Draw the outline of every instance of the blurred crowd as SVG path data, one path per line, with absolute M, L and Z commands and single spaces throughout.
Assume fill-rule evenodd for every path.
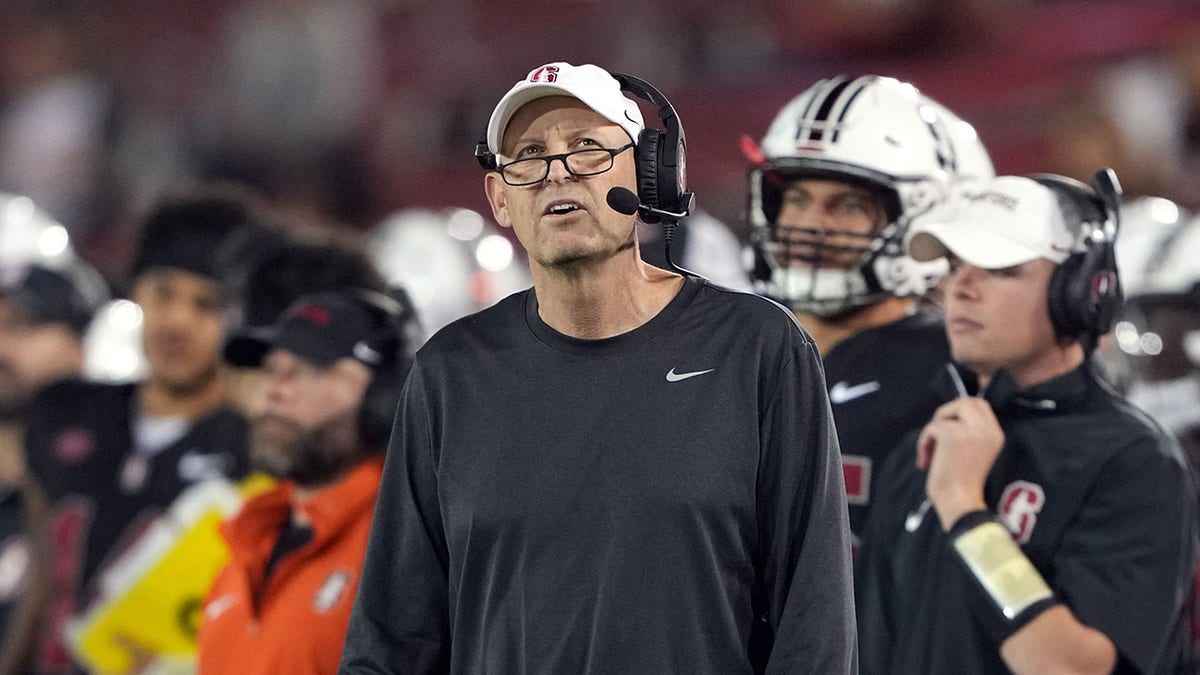
M 536 3 L 518 12 L 506 3 L 332 2 L 325 0 L 216 0 L 176 7 L 138 0 L 108 2 L 12 0 L 0 8 L 0 190 L 30 197 L 71 231 L 77 246 L 110 278 L 118 277 L 128 256 L 132 217 L 166 188 L 182 180 L 219 178 L 249 183 L 280 205 L 332 218 L 357 230 L 369 229 L 399 207 L 484 207 L 470 153 L 500 81 L 550 53 L 575 62 L 600 62 L 658 83 L 684 112 L 699 203 L 743 239 L 739 136 L 763 125 L 791 93 L 830 73 L 883 72 L 913 82 L 975 123 L 1002 171 L 1052 170 L 1082 178 L 1098 156 L 1108 157 L 1134 194 L 1153 194 L 1195 207 L 1198 187 L 1185 176 L 1197 157 L 1199 12 L 1189 3 L 1164 0 L 1148 3 L 990 0 L 889 3 L 825 0 L 819 3 L 755 2 L 732 8 L 717 2 Z

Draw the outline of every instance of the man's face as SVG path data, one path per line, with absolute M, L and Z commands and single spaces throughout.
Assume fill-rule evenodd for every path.
M 804 178 L 788 182 L 782 190 L 780 209 L 776 224 L 775 235 L 780 247 L 776 254 L 780 263 L 789 267 L 845 269 L 855 264 L 874 236 L 887 222 L 886 212 L 877 196 L 866 188 L 850 183 L 832 180 Z
M 82 365 L 83 352 L 80 338 L 64 323 L 38 323 L 16 305 L 5 299 L 0 299 L 0 419 L 7 419 L 19 414 L 32 395 L 41 387 L 52 381 L 79 371 Z
M 605 259 L 632 245 L 636 236 L 633 217 L 618 213 L 606 204 L 607 193 L 612 187 L 621 186 L 636 191 L 634 154 L 631 148 L 615 156 L 613 168 L 606 173 L 585 177 L 571 176 L 561 160 L 552 162 L 547 178 L 542 182 L 520 187 L 508 186 L 498 173 L 487 173 L 484 186 L 498 223 L 512 228 L 534 263 L 547 268 L 560 268 L 584 261 Z M 631 140 L 623 129 L 571 97 L 543 97 L 523 106 L 512 118 L 505 131 L 501 151 L 500 163 L 595 148 L 617 149 Z M 575 207 L 560 213 L 552 212 L 550 208 Z
M 951 272 L 945 281 L 945 321 L 953 358 L 979 375 L 990 375 L 1000 369 L 1007 369 L 1019 383 L 1032 383 L 1027 375 L 1036 375 L 1055 353 L 1056 337 L 1048 312 L 1047 287 L 1055 265 L 1050 260 L 1038 259 L 1013 267 L 996 270 L 985 270 L 955 259 L 951 261 Z
M 137 278 L 133 290 L 133 300 L 142 308 L 144 319 L 143 345 L 150 371 L 150 378 L 175 391 L 186 392 L 198 389 L 210 383 L 217 374 L 223 323 L 220 290 L 215 281 L 189 272 L 175 269 L 149 270 Z
M 301 485 L 318 485 L 335 478 L 355 463 L 360 455 L 358 427 L 358 418 L 363 398 L 371 379 L 371 371 L 361 363 L 348 358 L 341 359 L 327 366 L 319 366 L 286 350 L 274 349 L 264 358 L 263 369 L 265 377 L 261 413 L 253 419 L 251 434 L 251 457 L 257 467 L 273 476 L 294 480 Z

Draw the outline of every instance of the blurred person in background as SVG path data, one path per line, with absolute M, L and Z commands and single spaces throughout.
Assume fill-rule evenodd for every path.
M 456 319 L 489 306 L 531 285 L 527 262 L 523 254 L 496 226 L 474 210 L 462 208 L 435 209 L 425 208 L 407 208 L 391 213 L 368 233 L 363 246 L 389 284 L 404 288 L 412 300 L 427 332 L 431 334 Z
M 32 636 L 5 632 L 24 589 L 31 553 L 27 536 L 22 491 L 26 478 L 24 451 L 25 416 L 36 393 L 47 384 L 80 373 L 84 359 L 84 334 L 96 310 L 109 298 L 107 284 L 97 272 L 81 259 L 61 259 L 0 266 L 0 633 L 4 640 L 0 649 L 0 672 L 18 672 L 28 669 L 31 664 L 8 661 L 9 646 L 24 643 Z M 32 621 L 14 621 L 24 629 L 33 629 Z
M 923 424 L 946 397 L 949 351 L 938 311 L 919 299 L 934 287 L 946 270 L 944 262 L 918 263 L 905 254 L 902 244 L 912 218 L 944 202 L 957 182 L 992 175 L 990 159 L 971 126 L 906 82 L 880 76 L 838 77 L 823 79 L 788 103 L 773 120 L 760 145 L 745 137 L 743 145 L 751 164 L 747 215 L 752 229 L 752 273 L 756 290 L 789 307 L 813 337 L 821 353 L 841 449 L 852 533 L 859 537 L 870 505 L 875 470 L 900 437 Z
M 113 113 L 110 86 L 99 74 L 90 70 L 96 63 L 91 52 L 95 16 L 87 3 L 45 3 L 20 0 L 12 3 L 5 21 L 0 22 L 0 189 L 25 195 L 67 226 L 78 248 L 85 251 L 96 226 L 101 222 L 105 207 L 107 131 Z
M 327 290 L 355 288 L 386 292 L 387 284 L 362 248 L 323 224 L 313 224 L 313 227 L 294 228 L 285 232 L 270 232 L 268 236 L 256 229 L 243 230 L 222 251 L 220 270 L 224 291 L 229 299 L 226 321 L 226 333 L 271 326 L 293 302 L 301 296 Z M 254 417 L 262 400 L 263 372 L 259 367 L 242 368 L 227 361 L 228 399 L 248 418 Z M 413 344 L 421 338 L 418 334 L 405 337 Z M 406 324 L 419 333 L 417 321 Z
M 277 202 L 350 221 L 360 220 L 367 202 L 362 140 L 375 112 L 372 96 L 383 88 L 378 3 L 361 0 L 239 0 L 223 16 L 209 97 L 204 102 L 209 175 L 256 185 Z
M 1109 328 L 1122 300 L 1114 252 L 1119 194 L 1112 172 L 1104 170 L 1089 186 L 1058 175 L 999 177 L 964 190 L 958 205 L 930 214 L 914 224 L 906 249 L 915 260 L 950 259 L 951 270 L 945 284 L 946 329 L 955 361 L 979 377 L 979 396 L 961 395 L 940 406 L 920 432 L 909 433 L 880 469 L 880 487 L 864 533 L 856 586 L 863 673 L 1194 672 L 1185 612 L 1197 554 L 1196 487 L 1180 448 L 1170 436 L 1112 390 L 1096 371 L 1092 349 Z
M 262 369 L 264 384 L 251 421 L 250 452 L 254 466 L 281 481 L 275 488 L 248 501 L 222 531 L 232 550 L 232 562 L 219 574 L 205 605 L 200 633 L 199 672 L 203 675 L 301 673 L 335 673 L 359 578 L 394 411 L 415 350 L 407 324 L 415 320 L 410 307 L 376 291 L 349 287 L 302 296 L 272 325 L 240 330 L 225 345 L 224 356 L 235 367 Z
M 220 361 L 224 300 L 214 266 L 217 251 L 230 233 L 257 221 L 256 207 L 243 193 L 212 186 L 163 199 L 145 216 L 131 273 L 133 298 L 143 317 L 143 348 L 150 372 L 142 382 L 113 385 L 66 379 L 45 389 L 31 405 L 26 434 L 26 458 L 30 474 L 26 495 L 32 513 L 44 515 L 29 524 L 38 547 L 30 589 L 49 589 L 28 595 L 42 602 L 21 618 L 35 622 L 39 629 L 34 670 L 43 673 L 77 672 L 64 630 L 68 621 L 99 599 L 98 584 L 104 566 L 187 487 L 213 477 L 239 478 L 247 472 L 245 420 L 226 404 Z
M 1111 381 L 1133 403 L 1143 409 L 1178 437 L 1194 466 L 1200 469 L 1200 264 L 1200 219 L 1182 214 L 1169 201 L 1159 200 L 1159 208 L 1165 215 L 1178 214 L 1177 218 L 1158 221 L 1143 220 L 1141 237 L 1124 231 L 1116 246 L 1126 300 L 1112 333 L 1096 352 Z M 1122 228 L 1129 227 L 1123 219 Z

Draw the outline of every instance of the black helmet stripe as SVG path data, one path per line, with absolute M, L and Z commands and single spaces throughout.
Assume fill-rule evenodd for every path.
M 935 143 L 935 150 L 937 159 L 939 166 L 948 171 L 953 172 L 957 172 L 957 160 L 955 153 L 954 146 L 946 136 L 941 133 L 941 127 L 932 121 L 925 119 L 926 124 Z
M 845 97 L 845 101 L 837 118 L 837 125 L 834 126 L 831 142 L 837 142 L 841 123 L 843 122 L 851 107 L 854 101 L 866 88 L 870 81 L 870 78 L 858 78 L 851 84 L 858 83 L 857 87 Z
M 826 93 L 814 117 L 810 122 L 812 122 L 812 132 L 810 136 L 810 140 L 818 141 L 823 140 L 823 136 L 825 127 L 823 123 L 829 119 L 830 113 L 842 93 L 850 84 L 850 82 L 843 80 Z
M 820 140 L 820 131 L 814 129 L 813 120 L 819 119 L 820 109 L 829 100 L 830 90 L 835 90 L 845 82 L 845 78 L 839 75 L 832 78 L 828 78 L 817 83 L 814 88 L 818 89 L 809 100 L 800 116 L 797 126 L 796 143 L 798 147 L 806 143 L 813 138 L 814 131 L 818 131 L 815 139 Z

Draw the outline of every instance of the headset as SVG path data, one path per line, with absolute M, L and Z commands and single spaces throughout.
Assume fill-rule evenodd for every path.
M 648 223 L 661 223 L 664 216 L 676 222 L 692 210 L 693 194 L 686 189 L 686 137 L 676 110 L 665 96 L 648 82 L 630 75 L 613 73 L 621 89 L 657 106 L 657 114 L 664 129 L 646 127 L 640 132 L 635 154 L 637 181 L 637 193 L 642 220 Z
M 371 313 L 375 326 L 373 333 L 360 343 L 382 356 L 382 360 L 372 367 L 372 378 L 363 397 L 359 419 L 360 432 L 368 443 L 381 451 L 385 450 L 392 428 L 401 392 L 420 342 L 421 328 L 415 308 L 409 296 L 401 287 L 391 287 L 385 292 L 359 288 L 352 291 L 352 297 Z
M 1066 224 L 1075 232 L 1080 232 L 1086 250 L 1072 254 L 1054 269 L 1048 287 L 1048 307 L 1052 323 L 1059 336 L 1078 336 L 1088 351 L 1094 348 L 1099 337 L 1112 328 L 1124 300 L 1116 262 L 1115 244 L 1120 224 L 1119 209 L 1122 191 L 1113 169 L 1105 168 L 1095 174 L 1090 187 L 1079 181 L 1055 174 L 1035 174 L 1028 177 L 1047 187 L 1076 207 L 1079 222 Z
M 648 82 L 630 75 L 612 73 L 612 77 L 618 82 L 620 89 L 657 106 L 657 115 L 664 129 L 646 127 L 640 132 L 634 151 L 637 182 L 637 210 L 643 222 L 673 224 L 690 213 L 695 196 L 686 190 L 686 138 L 676 110 L 665 96 Z M 488 171 L 499 171 L 497 156 L 488 149 L 486 140 L 476 144 L 475 155 L 481 166 Z

